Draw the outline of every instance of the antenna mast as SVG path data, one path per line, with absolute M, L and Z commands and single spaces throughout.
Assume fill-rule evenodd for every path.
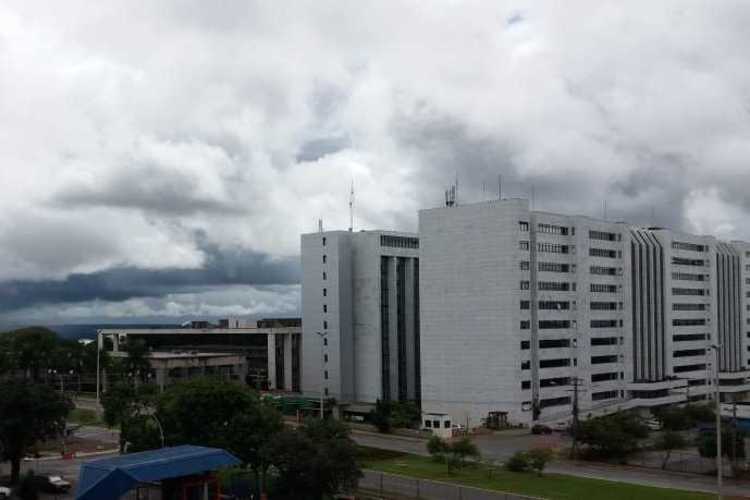
M 354 185 L 353 180 L 352 180 L 350 192 L 349 205 L 349 210 L 350 220 L 349 231 L 351 232 L 353 231 L 354 203 Z

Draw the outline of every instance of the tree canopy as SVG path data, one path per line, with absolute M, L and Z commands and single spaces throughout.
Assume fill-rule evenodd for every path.
M 649 432 L 648 427 L 644 424 L 639 416 L 630 412 L 620 412 L 607 416 L 590 419 L 579 423 L 576 436 L 579 441 L 589 447 L 589 452 L 596 457 L 608 459 L 613 458 L 623 460 L 629 455 L 638 449 L 638 440 L 648 437 Z
M 74 406 L 66 396 L 47 386 L 26 381 L 9 380 L 0 383 L 0 432 L 0 440 L 4 460 L 11 460 L 11 482 L 16 483 L 19 478 L 21 460 L 32 446 L 39 441 L 55 438 L 64 432 L 67 415 Z

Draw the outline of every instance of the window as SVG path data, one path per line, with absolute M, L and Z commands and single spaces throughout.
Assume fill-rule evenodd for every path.
M 617 258 L 617 253 L 615 250 L 596 248 L 589 248 L 589 256 L 596 257 L 613 258 Z
M 519 227 L 520 231 L 524 232 L 528 232 L 529 230 L 529 223 L 525 221 L 519 221 Z
M 569 405 L 571 401 L 571 396 L 566 396 L 564 397 L 553 398 L 541 399 L 540 402 L 540 407 L 545 408 L 555 406 Z
M 444 428 L 448 429 L 451 428 L 451 421 L 447 420 L 442 424 L 444 424 Z
M 324 379 L 327 380 L 328 380 L 328 370 L 324 370 Z
M 430 420 L 425 420 L 424 422 L 424 426 L 427 428 L 432 428 L 432 421 Z
M 707 261 L 705 261 L 702 259 L 692 259 L 676 257 L 672 257 L 672 264 L 675 265 L 698 266 L 705 266 Z
M 522 390 L 527 390 L 531 388 L 531 382 L 529 381 L 522 381 L 521 387 L 522 385 Z
M 618 345 L 618 337 L 596 337 L 590 339 L 591 346 L 603 346 Z
M 322 246 L 326 246 L 326 237 L 322 237 Z
M 702 364 L 698 364 L 678 366 L 674 366 L 672 370 L 676 373 L 679 373 L 695 371 L 704 371 L 706 368 L 706 364 L 704 363 Z
M 380 245 L 384 247 L 406 248 L 419 249 L 419 239 L 415 237 L 409 237 L 386 235 L 380 235 Z
M 677 350 L 673 351 L 673 357 L 677 358 L 680 357 L 703 356 L 707 353 L 705 349 L 687 349 L 685 350 Z
M 326 272 L 323 272 L 322 275 L 322 279 L 325 280 L 327 279 L 327 275 Z
M 568 235 L 568 228 L 563 226 L 555 226 L 557 225 L 539 223 L 537 226 L 537 231 L 541 233 L 553 234 L 564 235 Z
M 329 395 L 329 389 L 326 387 L 324 390 L 324 395 L 327 396 Z
M 706 294 L 704 289 L 682 288 L 672 288 L 672 295 L 691 296 L 703 296 Z
M 325 319 L 323 322 L 323 330 L 328 329 L 328 323 Z
M 325 263 L 327 262 L 327 256 L 324 254 L 322 257 L 322 262 Z
M 571 272 L 570 264 L 555 263 L 547 262 L 538 262 L 538 270 L 541 272 L 551 272 L 566 273 Z
M 520 309 L 522 310 L 526 310 L 530 309 L 530 301 L 526 300 L 521 300 L 520 303 Z
M 673 319 L 672 322 L 673 326 L 702 326 L 706 324 L 706 320 L 703 318 L 697 318 L 693 319 Z
M 522 362 L 521 367 L 522 370 L 526 370 L 530 369 L 530 361 L 528 360 Z
M 324 297 L 327 296 L 327 289 L 325 288 L 323 288 L 323 295 Z
M 617 302 L 590 302 L 590 310 L 594 311 L 609 310 L 617 310 Z
M 618 372 L 606 372 L 608 373 L 591 374 L 591 382 L 601 382 L 611 380 L 618 380 Z
M 617 285 L 602 284 L 598 284 L 592 283 L 590 286 L 590 291 L 593 293 L 617 293 L 618 289 Z
M 519 245 L 520 250 L 529 250 L 529 242 L 527 241 L 521 241 L 520 240 Z
M 613 319 L 607 320 L 591 320 L 590 325 L 591 328 L 614 328 L 618 326 L 618 321 Z
M 673 280 L 692 281 L 706 281 L 706 275 L 704 274 L 687 273 L 673 272 L 672 277 Z
M 570 302 L 566 301 L 540 301 L 538 305 L 540 310 L 570 310 Z
M 706 252 L 708 249 L 708 247 L 704 245 L 698 244 L 689 243 L 685 242 L 673 241 L 671 245 L 672 249 L 693 251 L 696 252 Z
M 523 290 L 529 290 L 529 285 L 530 285 L 529 281 L 521 281 L 520 284 L 520 289 Z
M 553 282 L 540 281 L 538 284 L 538 289 L 541 291 L 570 291 L 570 284 L 567 282 Z
M 619 234 L 607 232 L 599 231 L 595 231 L 591 230 L 593 231 L 589 231 L 589 239 L 605 241 L 620 241 L 621 238 Z
M 614 399 L 618 397 L 618 390 L 613 390 L 611 391 L 605 391 L 592 393 L 592 401 L 599 401 L 609 399 Z
M 328 339 L 326 338 L 325 337 L 323 342 L 325 347 L 326 346 L 328 345 Z
M 599 364 L 612 363 L 616 363 L 618 359 L 618 355 L 603 355 L 599 356 L 591 356 L 591 364 Z
M 547 339 L 539 341 L 539 346 L 541 349 L 552 348 L 570 348 L 570 339 Z
M 551 253 L 566 254 L 571 253 L 571 248 L 567 245 L 556 244 L 552 243 L 541 242 L 537 243 L 537 252 L 544 253 Z
M 570 320 L 539 320 L 539 329 L 565 329 L 570 328 Z
M 526 350 L 530 349 L 530 341 L 522 341 L 520 342 L 521 350 Z
M 590 274 L 595 275 L 604 275 L 615 276 L 621 274 L 621 270 L 618 274 L 618 269 L 613 267 L 591 266 L 590 269 Z
M 526 271 L 530 269 L 530 265 L 529 261 L 521 261 L 520 264 L 520 270 L 522 270 Z
M 548 359 L 540 361 L 540 368 L 547 368 L 566 367 L 570 366 L 570 358 L 561 358 L 559 359 Z
M 548 387 L 561 386 L 565 386 L 570 384 L 570 377 L 558 377 L 552 378 L 540 379 L 540 387 Z
M 530 327 L 530 321 L 528 320 L 521 320 L 520 323 L 520 329 L 523 330 L 528 330 Z
M 673 311 L 702 311 L 706 310 L 706 304 L 698 303 L 691 304 L 689 303 L 673 303 Z
M 327 363 L 328 361 L 328 354 L 324 354 L 324 363 Z
M 323 312 L 326 313 L 327 313 L 327 304 L 323 304 Z
M 707 334 L 681 334 L 677 335 L 673 335 L 673 342 L 690 341 L 705 341 L 707 338 Z

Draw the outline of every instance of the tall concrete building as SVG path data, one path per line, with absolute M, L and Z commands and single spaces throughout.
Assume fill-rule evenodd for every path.
M 447 413 L 455 421 L 475 426 L 489 419 L 501 424 L 546 421 L 570 415 L 576 396 L 583 415 L 620 408 L 645 407 L 702 398 L 713 391 L 713 345 L 718 345 L 722 399 L 747 399 L 750 387 L 750 245 L 739 242 L 726 243 L 709 236 L 696 236 L 658 228 L 640 228 L 632 225 L 530 210 L 526 200 L 500 200 L 424 210 L 419 213 L 420 263 L 419 295 L 420 299 L 421 403 L 424 411 Z
M 394 400 L 420 400 L 419 330 L 419 241 L 416 235 L 381 231 L 328 231 L 301 235 L 303 333 L 302 337 L 303 393 L 312 396 L 322 393 L 342 403 L 374 403 L 377 399 Z

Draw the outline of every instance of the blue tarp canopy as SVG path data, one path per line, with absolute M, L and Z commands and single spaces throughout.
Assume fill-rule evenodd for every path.
M 186 445 L 174 447 L 165 448 L 92 461 L 82 465 L 79 477 L 76 499 L 81 500 L 115 499 L 142 483 L 152 482 L 213 471 L 224 467 L 237 465 L 241 462 L 231 454 L 222 449 Z

